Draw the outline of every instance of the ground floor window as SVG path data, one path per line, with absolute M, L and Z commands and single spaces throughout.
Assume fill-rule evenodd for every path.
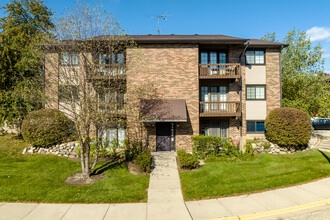
M 226 121 L 219 121 L 217 122 L 206 122 L 202 123 L 201 128 L 201 134 L 207 136 L 225 137 L 228 137 L 228 131 L 229 123 Z
M 123 146 L 126 134 L 126 130 L 124 126 L 122 125 L 116 127 L 114 127 L 116 126 L 104 128 L 99 130 L 99 136 L 101 136 L 103 141 L 105 142 L 109 142 L 110 145 L 112 145 L 117 141 L 120 146 Z
M 257 132 L 263 133 L 265 130 L 264 121 L 247 121 L 247 132 L 252 132 L 250 133 Z

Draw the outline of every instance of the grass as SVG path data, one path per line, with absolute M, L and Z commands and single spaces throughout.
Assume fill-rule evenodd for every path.
M 67 177 L 81 171 L 80 162 L 67 159 L 52 155 L 22 155 L 21 152 L 27 145 L 24 141 L 16 139 L 13 135 L 0 136 L 0 201 L 21 202 L 38 202 L 61 203 L 110 203 L 137 202 L 146 201 L 149 176 L 143 175 L 134 175 L 128 172 L 125 164 L 109 163 L 100 163 L 99 167 L 106 167 L 106 178 L 90 185 L 86 186 L 75 186 L 67 185 L 64 181 Z
M 181 183 L 184 197 L 187 200 L 193 200 L 205 198 L 212 198 L 249 193 L 298 184 L 310 181 L 330 175 L 330 153 L 321 153 L 317 151 L 308 151 L 286 155 L 274 155 L 266 154 L 260 155 L 257 159 L 248 161 L 230 161 L 210 160 L 198 170 L 180 172 Z

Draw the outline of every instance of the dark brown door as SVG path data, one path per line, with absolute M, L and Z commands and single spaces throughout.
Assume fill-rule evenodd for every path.
M 156 150 L 159 151 L 170 151 L 171 149 L 171 141 L 170 128 L 171 123 L 156 123 Z

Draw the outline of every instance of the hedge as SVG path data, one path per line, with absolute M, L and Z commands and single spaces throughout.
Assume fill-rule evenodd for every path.
M 292 147 L 297 148 L 301 146 L 307 145 L 310 139 L 312 132 L 312 123 L 311 119 L 308 114 L 299 109 L 286 107 L 284 108 L 279 108 L 272 111 L 267 117 L 265 121 L 265 132 L 266 138 L 270 141 L 275 143 L 283 147 Z
M 48 147 L 52 145 L 59 144 L 64 142 L 69 141 L 74 139 L 75 131 L 75 127 L 73 122 L 63 113 L 58 110 L 54 109 L 42 109 L 40 110 L 34 111 L 27 115 L 23 121 L 22 126 L 22 134 L 25 141 L 35 146 L 39 146 Z

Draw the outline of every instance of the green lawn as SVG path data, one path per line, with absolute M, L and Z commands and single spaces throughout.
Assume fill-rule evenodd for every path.
M 80 162 L 67 159 L 56 156 L 30 155 L 21 155 L 22 150 L 28 145 L 24 141 L 15 139 L 11 134 L 4 136 L 0 136 L 0 201 L 42 202 L 67 203 L 111 203 L 134 202 L 146 201 L 149 176 L 145 175 L 136 175 L 130 174 L 124 164 L 109 163 L 109 164 L 102 163 L 98 166 L 109 167 L 106 171 L 106 178 L 88 186 L 70 186 L 63 182 L 66 178 L 80 171 Z
M 330 176 L 330 163 L 324 155 L 317 151 L 309 151 L 307 152 L 302 152 L 289 155 L 272 155 L 266 154 L 260 155 L 257 159 L 249 161 L 227 161 L 211 160 L 197 170 L 180 172 L 181 183 L 184 197 L 187 200 L 192 200 L 206 198 L 211 198 L 248 193 L 297 184 L 328 176 Z M 326 153 L 326 157 L 330 157 L 330 153 Z

